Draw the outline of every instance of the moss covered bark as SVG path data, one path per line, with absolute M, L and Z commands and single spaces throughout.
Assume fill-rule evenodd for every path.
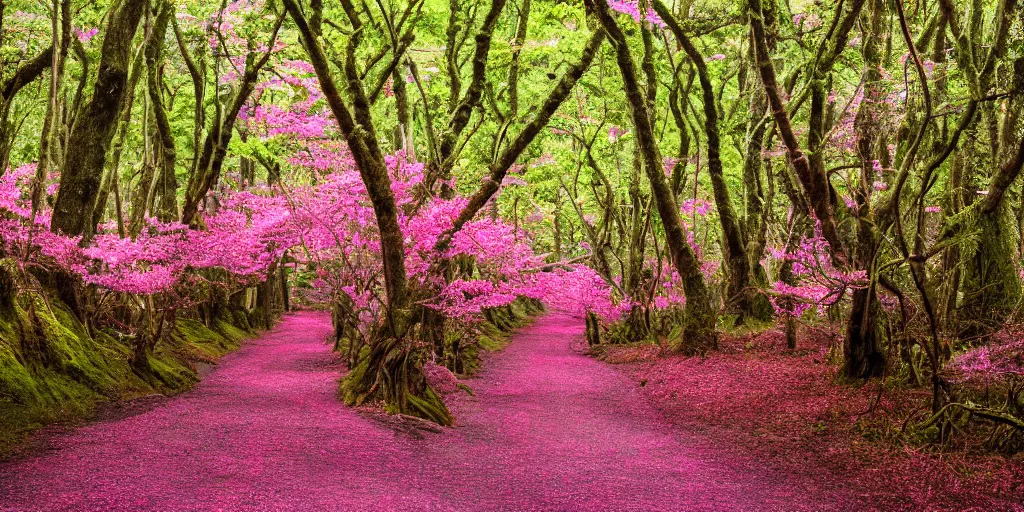
M 1018 235 L 1009 213 L 1001 208 L 991 214 L 982 214 L 979 220 L 979 240 L 973 256 L 964 261 L 965 268 L 961 306 L 958 312 L 961 338 L 974 338 L 988 334 L 999 328 L 1017 306 L 1022 296 L 1021 281 L 1015 265 Z

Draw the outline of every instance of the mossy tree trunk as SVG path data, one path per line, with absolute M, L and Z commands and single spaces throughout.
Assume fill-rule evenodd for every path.
M 763 155 L 764 141 L 767 131 L 767 123 L 759 119 L 768 107 L 763 91 L 758 90 L 751 91 L 751 109 L 753 113 L 747 129 L 746 155 L 743 163 L 744 199 L 746 210 L 743 224 L 747 263 L 750 269 L 749 286 L 744 296 L 747 302 L 745 310 L 741 309 L 741 323 L 748 318 L 757 321 L 769 321 L 775 313 L 767 295 L 761 292 L 768 286 L 768 275 L 761 263 L 767 244 L 768 211 L 764 206 L 772 200 L 771 195 L 766 195 L 764 184 L 765 164 Z
M 1002 121 L 1003 131 L 995 145 L 999 150 L 995 157 L 1003 162 L 992 177 L 986 195 L 981 199 L 979 224 L 980 235 L 974 256 L 966 261 L 963 283 L 964 296 L 958 318 L 963 324 L 961 335 L 968 337 L 984 336 L 994 331 L 1019 304 L 1022 294 L 1020 277 L 1014 264 L 1020 242 L 1020 233 L 1015 224 L 1009 207 L 1004 199 L 1024 167 L 1024 92 L 1018 89 L 1011 93 Z M 1017 79 L 1024 79 L 1024 57 L 1014 61 L 1013 75 Z M 984 152 L 982 162 L 988 162 L 992 156 Z M 981 145 L 975 141 L 981 152 L 989 145 Z
M 650 327 L 647 323 L 647 308 L 645 303 L 647 294 L 646 284 L 651 278 L 649 270 L 645 269 L 646 244 L 651 212 L 650 208 L 651 200 L 641 189 L 643 161 L 641 156 L 637 150 L 629 177 L 629 195 L 631 207 L 629 219 L 626 266 L 623 270 L 623 290 L 626 296 L 637 299 L 627 314 L 618 339 L 623 342 L 643 341 L 650 333 Z
M 40 77 L 50 66 L 53 59 L 52 46 L 43 50 L 31 58 L 22 63 L 8 79 L 0 84 L 0 177 L 5 173 L 9 164 L 9 159 L 17 125 L 10 120 L 10 114 L 14 98 L 26 86 Z
M 164 43 L 170 18 L 173 14 L 174 4 L 168 0 L 162 0 L 157 3 L 155 16 L 145 51 L 145 57 L 147 68 L 147 87 L 156 130 L 153 137 L 157 158 L 156 190 L 160 198 L 159 207 L 155 209 L 156 217 L 163 222 L 171 222 L 178 219 L 176 199 L 177 185 L 175 176 L 176 150 L 174 139 L 163 94 L 163 63 Z
M 52 13 L 51 22 L 51 45 L 55 50 L 52 54 L 49 92 L 46 112 L 43 119 L 39 145 L 39 152 L 35 176 L 32 186 L 31 195 L 33 218 L 42 207 L 44 196 L 44 184 L 51 168 L 62 168 L 64 155 L 60 149 L 61 138 L 60 134 L 64 126 L 62 113 L 65 103 L 61 93 L 68 55 L 71 44 L 73 26 L 70 0 L 53 0 L 51 4 Z
M 867 378 L 879 376 L 885 371 L 886 359 L 881 347 L 878 318 L 880 308 L 874 283 L 878 243 L 871 210 L 871 196 L 874 179 L 874 161 L 887 161 L 879 127 L 881 120 L 883 95 L 881 69 L 886 26 L 885 3 L 881 0 L 868 0 L 870 5 L 863 19 L 863 32 L 862 55 L 865 63 L 862 78 L 864 85 L 864 96 L 854 120 L 858 156 L 860 160 L 860 178 L 854 191 L 856 207 L 857 242 L 853 254 L 853 262 L 856 269 L 865 271 L 869 281 L 868 287 L 854 290 L 844 343 L 844 373 L 851 378 Z
M 143 303 L 139 309 L 139 319 L 133 346 L 133 358 L 132 365 L 136 373 L 147 379 L 157 377 L 149 361 L 157 345 L 167 333 L 173 330 L 173 321 L 175 313 L 172 309 L 158 308 L 159 298 L 149 295 L 140 299 Z
M 762 0 L 750 0 L 746 3 L 751 32 L 751 39 L 755 52 L 757 67 L 778 132 L 786 148 L 788 158 L 795 171 L 804 192 L 804 200 L 798 204 L 808 206 L 809 213 L 819 221 L 822 237 L 830 244 L 834 257 L 842 254 L 843 244 L 838 232 L 833 209 L 834 194 L 822 167 L 812 165 L 793 129 L 789 112 L 780 87 L 768 45 L 768 36 L 765 26 Z M 822 43 L 813 71 L 812 84 L 823 79 L 847 44 L 847 37 L 854 24 L 865 0 L 854 0 L 833 35 Z M 808 138 L 821 137 L 820 133 Z M 811 130 L 815 130 L 816 125 L 812 123 Z
M 123 157 L 127 137 L 131 124 L 136 96 L 135 91 L 141 79 L 145 59 L 139 57 L 144 49 L 140 49 L 132 62 L 127 85 L 126 96 L 116 134 L 112 142 L 111 152 L 105 173 L 96 201 L 93 214 L 93 225 L 99 225 L 104 217 L 110 194 L 114 195 L 114 216 L 120 237 L 127 237 L 127 228 L 123 214 L 120 180 L 122 155 Z
M 410 310 L 411 300 L 405 268 L 404 238 L 398 222 L 398 212 L 388 172 L 370 111 L 371 105 L 364 89 L 355 58 L 362 21 L 356 11 L 349 12 L 349 20 L 355 32 L 348 42 L 343 68 L 352 100 L 351 106 L 346 103 L 337 87 L 327 58 L 322 49 L 318 38 L 295 0 L 284 0 L 285 9 L 294 20 L 327 102 L 350 149 L 371 202 L 380 234 L 386 301 L 384 315 L 371 342 L 359 356 L 359 361 L 342 383 L 342 393 L 346 402 L 357 405 L 380 399 L 391 412 L 411 414 L 444 424 L 451 424 L 453 419 L 443 402 L 428 386 L 422 371 L 424 352 L 415 337 L 415 322 Z
M 69 139 L 69 150 L 62 170 L 59 189 L 52 216 L 52 230 L 66 235 L 76 236 L 93 230 L 93 211 L 106 158 L 106 154 L 117 125 L 116 119 L 125 100 L 129 61 L 134 37 L 146 5 L 146 0 L 125 0 L 115 6 L 104 32 L 104 39 L 96 81 L 94 85 L 92 98 L 72 129 Z
M 664 230 L 671 259 L 682 280 L 687 302 L 681 349 L 684 353 L 696 354 L 717 348 L 717 308 L 712 304 L 710 293 L 696 257 L 687 240 L 687 236 L 680 217 L 678 205 L 662 168 L 662 161 L 645 96 L 640 87 L 635 66 L 626 37 L 610 10 L 606 0 L 587 0 L 585 4 L 607 33 L 616 54 L 616 60 L 621 73 L 644 169 L 650 183 L 653 198 Z
M 972 256 L 964 262 L 963 296 L 958 313 L 960 324 L 960 335 L 965 338 L 975 338 L 988 335 L 998 329 L 1019 304 L 1022 294 L 1020 277 L 1015 264 L 1018 235 L 1008 210 L 1005 206 L 1000 206 L 995 211 L 981 216 L 979 220 L 980 233 L 977 248 Z
M 754 270 L 747 252 L 747 246 L 741 229 L 739 217 L 733 204 L 732 194 L 725 180 L 721 151 L 721 137 L 719 129 L 719 116 L 715 91 L 703 56 L 683 30 L 673 14 L 661 0 L 654 0 L 653 8 L 670 29 L 696 70 L 698 82 L 701 88 L 707 145 L 708 171 L 722 231 L 722 244 L 728 272 L 727 306 L 739 314 L 740 321 L 749 316 L 764 318 L 765 312 L 771 310 L 765 308 L 766 297 L 753 288 Z

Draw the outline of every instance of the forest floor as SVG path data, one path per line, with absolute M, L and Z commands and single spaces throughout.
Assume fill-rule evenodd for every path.
M 538 510 L 840 509 L 837 495 L 810 479 L 796 481 L 765 470 L 751 470 L 704 446 L 699 437 L 677 434 L 617 369 L 572 350 L 583 328 L 578 321 L 562 315 L 547 315 L 521 331 L 504 351 L 489 355 L 478 378 L 468 381 L 476 394 L 452 400 L 459 426 L 438 432 L 395 429 L 375 416 L 345 407 L 336 398 L 339 363 L 324 341 L 330 330 L 329 317 L 324 313 L 305 312 L 287 316 L 275 329 L 226 357 L 196 389 L 160 405 L 70 431 L 43 433 L 46 448 L 0 465 L 0 509 L 33 510 L 247 509 L 252 510 L 475 510 L 479 509 Z
M 883 510 L 930 510 L 1024 511 L 1024 453 L 1009 457 L 988 452 L 975 441 L 960 434 L 951 446 L 936 447 L 902 434 L 908 416 L 920 421 L 927 417 L 928 390 L 901 385 L 881 387 L 879 381 L 853 385 L 836 382 L 837 364 L 830 361 L 830 354 L 841 347 L 839 337 L 815 328 L 801 333 L 797 350 L 787 350 L 783 333 L 775 328 L 751 334 L 721 337 L 719 350 L 705 359 L 665 354 L 655 345 L 615 346 L 601 350 L 597 357 L 615 365 L 641 387 L 642 393 L 679 430 L 699 436 L 715 450 L 757 460 L 762 466 L 799 481 L 808 478 L 830 480 L 861 508 Z
M 734 510 L 861 510 L 865 502 L 858 474 L 807 470 L 830 467 L 814 459 L 825 456 L 808 446 L 766 460 L 741 437 L 733 446 L 724 441 L 718 419 L 698 429 L 666 403 L 705 410 L 705 404 L 663 400 L 656 394 L 659 365 L 680 363 L 670 357 L 614 367 L 583 354 L 581 322 L 565 315 L 547 314 L 519 332 L 505 350 L 487 355 L 480 375 L 467 381 L 475 394 L 450 397 L 459 425 L 449 429 L 429 428 L 342 406 L 336 398 L 340 363 L 325 342 L 331 326 L 326 313 L 304 312 L 288 315 L 277 327 L 227 357 L 192 391 L 163 402 L 126 410 L 78 430 L 43 432 L 31 453 L 0 464 L 0 510 Z M 643 372 L 652 383 L 641 386 L 637 376 Z M 787 465 L 774 460 L 780 457 L 796 461 Z

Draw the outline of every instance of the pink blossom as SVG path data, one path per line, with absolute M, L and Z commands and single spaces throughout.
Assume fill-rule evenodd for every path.
M 83 43 L 88 43 L 99 32 L 98 28 L 93 28 L 86 30 L 81 29 L 83 28 L 76 28 L 75 33 L 79 40 Z
M 614 125 L 609 127 L 608 133 L 608 137 L 609 143 L 615 144 L 621 137 L 625 135 L 628 131 Z
M 611 0 L 607 3 L 612 10 L 630 16 L 637 23 L 644 21 L 653 26 L 664 28 L 666 26 L 664 22 L 649 6 L 642 9 L 637 0 Z

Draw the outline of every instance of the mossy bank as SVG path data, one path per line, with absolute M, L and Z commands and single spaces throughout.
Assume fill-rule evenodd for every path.
M 179 314 L 172 331 L 162 339 L 149 357 L 149 371 L 140 373 L 133 365 L 132 337 L 110 327 L 88 328 L 66 304 L 49 293 L 22 291 L 16 295 L 8 293 L 0 305 L 0 458 L 7 458 L 21 446 L 32 432 L 45 425 L 55 423 L 75 423 L 92 417 L 98 404 L 156 394 L 172 395 L 191 388 L 199 379 L 196 362 L 210 363 L 238 347 L 241 341 L 253 333 L 243 311 L 204 322 L 186 312 Z

